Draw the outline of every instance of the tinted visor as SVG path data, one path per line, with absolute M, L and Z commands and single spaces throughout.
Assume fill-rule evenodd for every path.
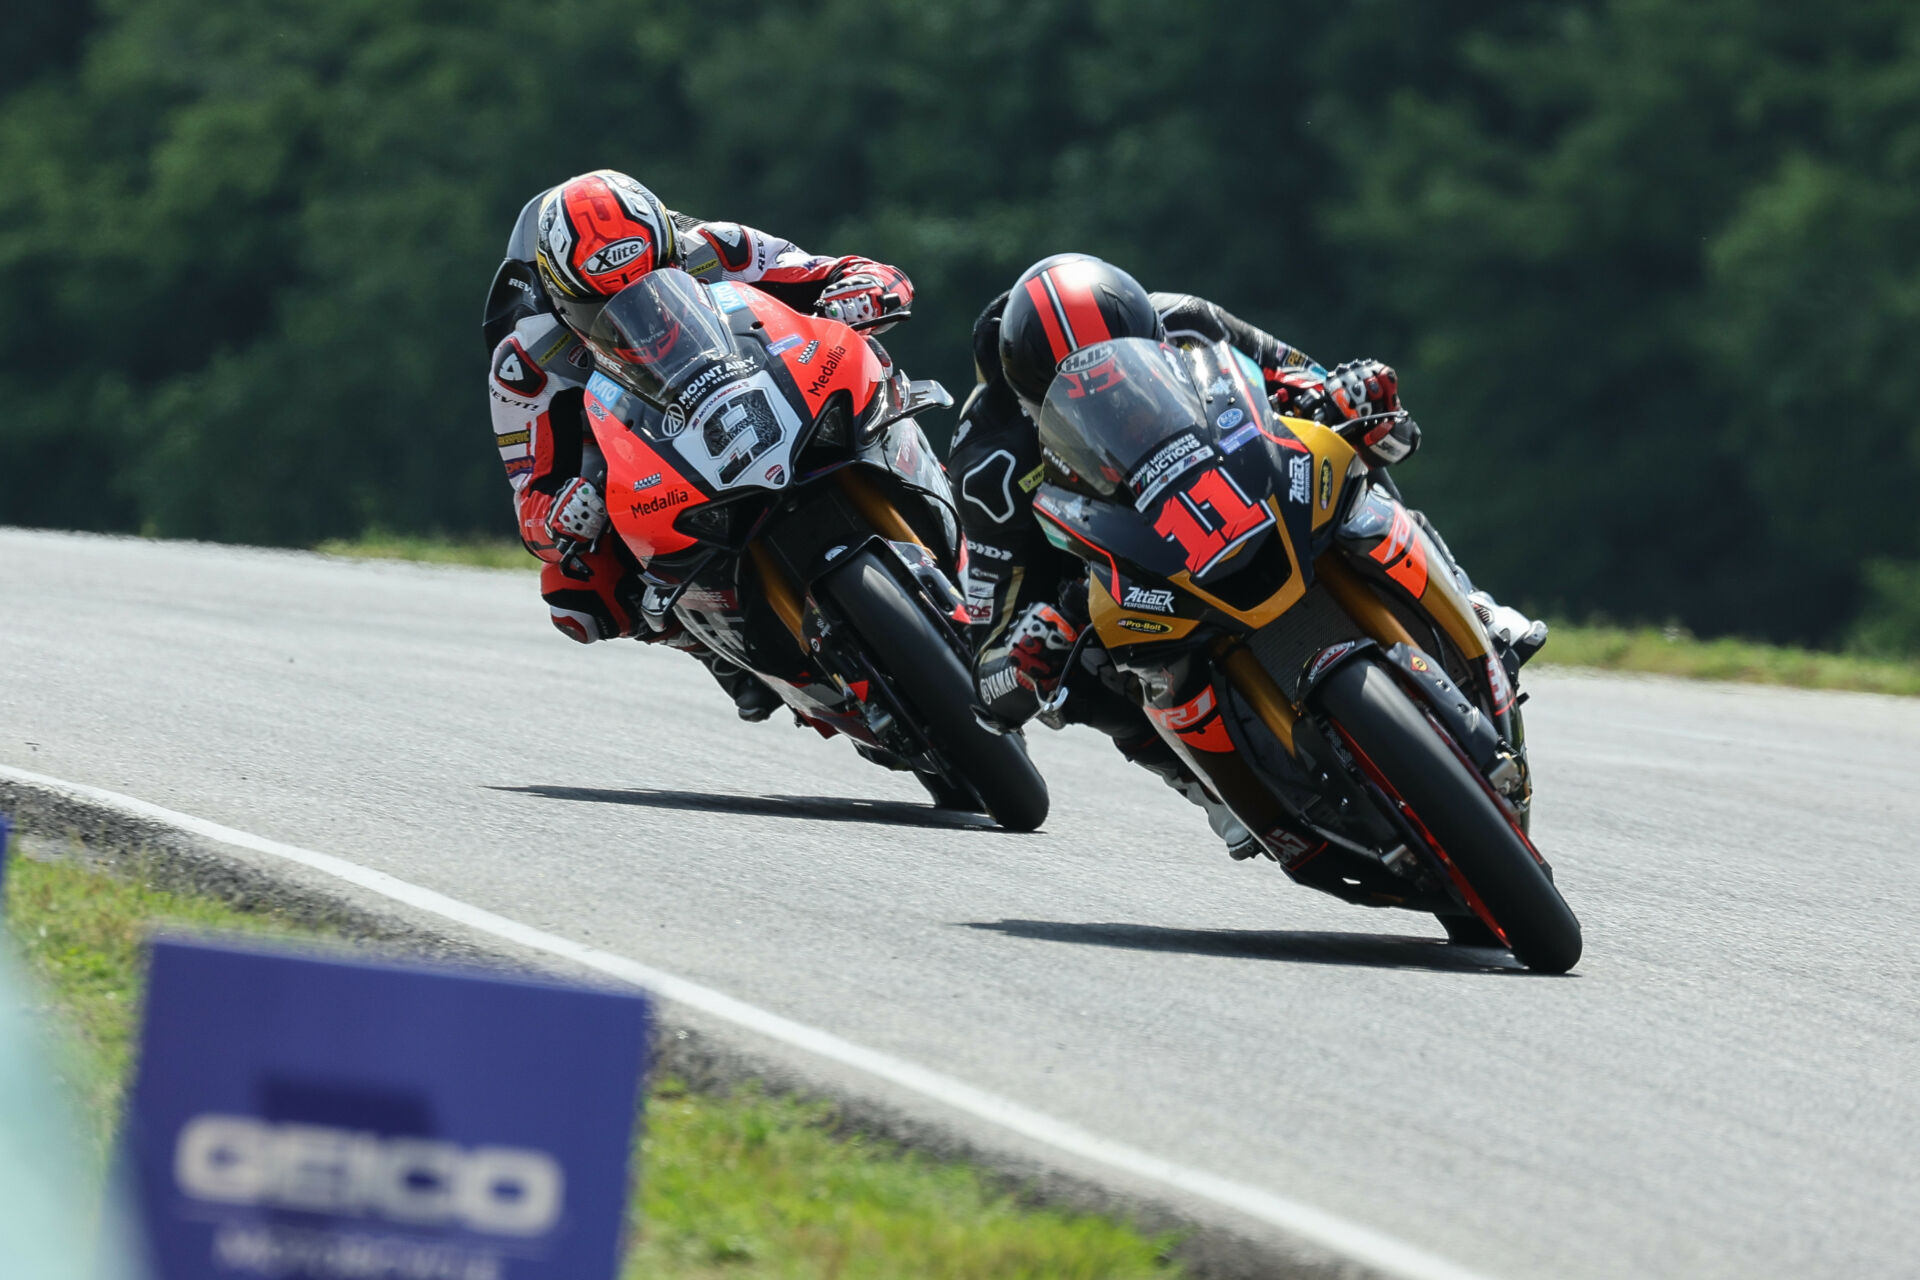
M 669 393 L 687 374 L 734 355 L 735 345 L 731 330 L 710 299 L 707 289 L 681 270 L 670 268 L 653 271 L 617 294 L 592 304 L 569 304 L 578 308 L 591 305 L 594 313 L 582 328 L 563 307 L 561 315 L 583 333 L 608 374 L 655 405 L 665 406 Z
M 1170 467 L 1211 455 L 1205 412 L 1182 355 L 1172 347 L 1147 339 L 1129 337 L 1083 348 L 1062 360 L 1038 417 L 1039 436 L 1045 449 L 1072 469 L 1081 483 L 1102 497 L 1115 498 L 1127 493 L 1129 501 Z M 1168 451 L 1160 448 L 1178 436 L 1189 442 Z M 1141 473 L 1150 462 L 1152 475 Z

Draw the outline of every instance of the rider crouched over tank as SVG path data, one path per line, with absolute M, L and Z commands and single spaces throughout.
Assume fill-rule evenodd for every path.
M 609 532 L 604 490 L 606 464 L 584 419 L 584 388 L 597 367 L 587 336 L 606 301 L 657 268 L 675 267 L 704 282 L 747 282 L 786 305 L 880 332 L 871 322 L 907 309 L 914 292 L 904 272 L 860 256 L 813 256 L 789 241 L 736 223 L 703 221 L 668 209 L 645 187 L 624 173 L 597 169 L 542 192 L 523 207 L 487 299 L 483 332 L 492 354 L 488 382 L 495 439 L 514 497 L 519 534 L 530 552 L 544 562 L 540 586 L 555 628 L 582 644 L 621 636 L 667 644 L 695 655 L 732 697 L 743 720 L 764 720 L 781 702 L 762 682 L 686 633 L 676 622 L 656 632 L 642 616 L 643 581 L 631 553 Z
M 1037 262 L 983 312 L 973 330 L 977 386 L 962 411 L 948 468 L 957 483 L 969 554 L 963 582 L 982 720 L 1006 730 L 1037 716 L 1053 727 L 1085 723 L 1108 735 L 1126 758 L 1156 774 L 1206 812 L 1210 826 L 1236 858 L 1253 857 L 1261 846 L 1226 806 L 1209 792 L 1126 694 L 1121 674 L 1097 644 L 1080 644 L 1078 667 L 1086 676 L 1067 681 L 1068 664 L 1090 620 L 1084 561 L 1048 543 L 1032 515 L 1033 498 L 1047 471 L 1035 422 L 1060 362 L 1081 348 L 1112 339 L 1145 338 L 1181 346 L 1224 342 L 1257 364 L 1276 411 L 1330 425 L 1378 416 L 1358 450 L 1377 480 L 1398 496 L 1383 468 L 1412 455 L 1421 440 L 1418 425 L 1401 411 L 1396 374 L 1377 360 L 1354 360 L 1328 371 L 1301 351 L 1189 294 L 1147 293 L 1128 273 L 1087 255 L 1063 254 Z M 1449 565 L 1493 639 L 1516 669 L 1544 645 L 1548 628 L 1476 590 L 1456 563 Z M 1411 512 L 1451 563 L 1444 541 L 1419 512 Z M 1064 680 L 1068 686 L 1064 702 L 1053 698 Z

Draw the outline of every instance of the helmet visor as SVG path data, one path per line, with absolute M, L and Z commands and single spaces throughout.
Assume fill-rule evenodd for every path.
M 663 407 L 684 377 L 736 353 L 731 329 L 712 302 L 706 288 L 679 269 L 655 270 L 602 303 L 583 333 L 608 374 L 653 404 Z
M 1063 359 L 1038 416 L 1039 435 L 1049 466 L 1073 472 L 1059 478 L 1106 499 L 1143 500 L 1174 474 L 1169 467 L 1210 455 L 1204 407 L 1182 354 L 1170 346 L 1144 338 L 1126 338 L 1087 346 Z M 1194 437 L 1185 452 L 1161 447 L 1183 435 Z

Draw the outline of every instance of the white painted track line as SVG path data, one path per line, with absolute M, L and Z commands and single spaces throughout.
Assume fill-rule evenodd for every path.
M 552 955 L 643 988 L 660 997 L 824 1059 L 854 1069 L 1058 1151 L 1217 1204 L 1399 1280 L 1488 1280 L 1483 1276 L 1362 1225 L 1295 1200 L 1196 1169 L 1102 1137 L 946 1075 L 835 1036 L 648 965 L 535 928 L 343 858 L 278 842 L 121 794 L 1 765 L 0 777 L 168 826 L 202 838 L 293 862 L 512 944 Z

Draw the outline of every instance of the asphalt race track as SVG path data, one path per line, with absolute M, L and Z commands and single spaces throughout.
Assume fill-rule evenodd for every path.
M 1542 673 L 1524 681 L 1539 793 L 1535 834 L 1586 929 L 1586 960 L 1567 978 L 1527 976 L 1499 953 L 1450 949 L 1430 919 L 1352 908 L 1289 885 L 1273 866 L 1232 864 L 1195 811 L 1086 730 L 1032 735 L 1055 805 L 1042 833 L 1012 836 L 931 811 L 917 786 L 784 721 L 748 726 L 686 656 L 624 642 L 577 648 L 549 628 L 531 575 L 334 560 L 317 556 L 0 530 L 0 764 L 91 785 L 383 870 L 502 915 L 639 960 L 1161 1156 L 1315 1205 L 1492 1277 L 1896 1277 L 1920 1272 L 1911 1219 L 1920 1200 L 1920 858 L 1920 702 Z

